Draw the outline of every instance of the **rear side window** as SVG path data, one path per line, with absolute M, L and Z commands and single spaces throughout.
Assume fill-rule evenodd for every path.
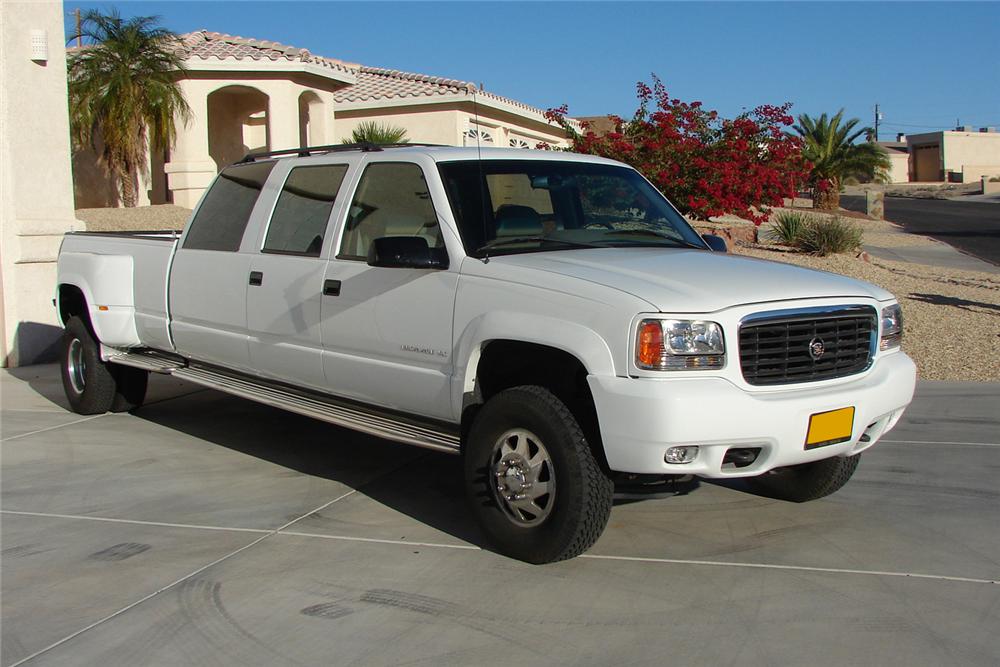
M 296 254 L 315 257 L 319 256 L 328 222 L 339 190 L 348 169 L 347 165 L 323 165 L 317 166 L 299 167 L 292 169 L 282 189 L 274 209 L 262 251 L 268 253 Z
M 212 250 L 234 252 L 238 251 L 253 208 L 273 167 L 274 161 L 231 166 L 223 170 L 210 189 L 190 224 L 183 248 L 188 249 Z

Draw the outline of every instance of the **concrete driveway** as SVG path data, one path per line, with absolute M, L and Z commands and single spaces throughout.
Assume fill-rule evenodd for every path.
M 848 487 L 827 499 L 799 506 L 752 495 L 739 484 L 709 485 L 617 501 L 607 532 L 587 556 L 551 566 L 530 566 L 487 552 L 462 503 L 458 459 L 384 442 L 162 377 L 154 377 L 149 404 L 134 413 L 82 418 L 65 410 L 56 367 L 41 365 L 2 374 L 2 665 L 507 665 L 758 665 L 998 665 L 1000 654 L 1000 385 L 923 383 L 905 421 L 868 455 Z

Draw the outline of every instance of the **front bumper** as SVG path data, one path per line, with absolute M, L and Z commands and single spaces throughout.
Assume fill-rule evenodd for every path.
M 900 351 L 880 356 L 871 369 L 857 379 L 814 387 L 799 385 L 788 390 L 753 392 L 739 388 L 723 377 L 657 379 L 592 376 L 588 378 L 600 422 L 600 430 L 608 463 L 612 471 L 647 474 L 692 474 L 712 478 L 754 476 L 775 468 L 811 462 L 835 456 L 850 456 L 871 446 L 896 423 L 913 396 L 917 371 L 911 359 Z M 851 440 L 806 451 L 804 447 L 810 415 L 849 406 L 856 407 Z M 663 460 L 666 448 L 681 445 L 696 445 L 700 448 L 694 462 L 670 465 Z M 741 467 L 722 463 L 729 448 L 760 448 L 760 453 L 750 466 Z

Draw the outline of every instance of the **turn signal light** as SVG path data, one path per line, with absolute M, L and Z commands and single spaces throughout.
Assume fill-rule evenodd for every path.
M 660 321 L 650 320 L 645 320 L 639 326 L 637 338 L 636 357 L 637 365 L 641 368 L 656 368 L 660 366 L 664 350 L 663 331 Z

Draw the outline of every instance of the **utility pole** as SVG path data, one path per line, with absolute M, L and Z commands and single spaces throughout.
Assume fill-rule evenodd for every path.
M 879 110 L 879 104 L 876 102 L 874 110 L 874 142 L 878 143 L 879 139 L 879 123 L 881 119 L 881 114 Z
M 77 7 L 74 12 L 75 16 L 76 36 L 77 47 L 82 47 L 81 22 L 81 10 Z

